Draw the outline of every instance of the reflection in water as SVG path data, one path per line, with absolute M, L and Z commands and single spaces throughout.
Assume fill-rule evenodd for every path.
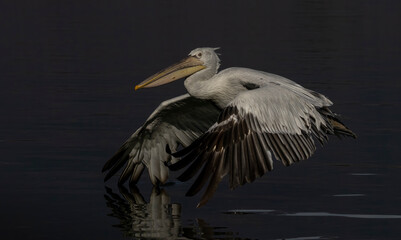
M 170 204 L 170 198 L 164 190 L 156 187 L 153 188 L 149 203 L 148 204 L 135 186 L 131 187 L 131 193 L 125 187 L 120 187 L 120 192 L 123 197 L 122 199 L 119 195 L 112 192 L 111 188 L 106 188 L 107 193 L 105 196 L 107 205 L 113 212 L 108 215 L 118 218 L 121 223 L 113 226 L 121 229 L 125 235 L 132 237 L 167 239 L 174 239 L 180 234 L 180 220 L 181 208 L 179 204 Z
M 112 226 L 119 228 L 123 232 L 125 236 L 143 239 L 234 239 L 240 239 L 235 232 L 225 231 L 226 227 L 213 227 L 201 219 L 197 219 L 193 222 L 189 222 L 189 226 L 181 226 L 181 208 L 180 204 L 174 203 L 170 203 L 170 198 L 166 191 L 157 187 L 153 187 L 149 202 L 146 202 L 136 186 L 132 186 L 129 191 L 121 185 L 119 189 L 120 194 L 116 194 L 110 188 L 106 187 L 106 193 L 104 196 L 106 200 L 106 204 L 113 212 L 107 215 L 120 219 L 120 223 Z

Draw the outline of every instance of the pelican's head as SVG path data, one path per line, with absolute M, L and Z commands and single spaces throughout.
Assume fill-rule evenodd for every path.
M 189 53 L 188 57 L 173 65 L 153 75 L 145 80 L 139 84 L 135 86 L 135 90 L 142 88 L 147 88 L 154 87 L 169 83 L 176 80 L 189 76 L 197 72 L 201 71 L 207 73 L 211 73 L 209 75 L 215 75 L 220 65 L 220 60 L 215 51 L 219 48 L 198 48 L 193 50 Z
M 206 68 L 215 70 L 214 74 L 215 73 L 216 73 L 220 65 L 220 60 L 217 53 L 214 51 L 220 49 L 218 48 L 198 48 L 193 50 L 189 53 L 189 56 L 191 56 L 195 57 L 199 59 L 203 62 L 206 67 Z

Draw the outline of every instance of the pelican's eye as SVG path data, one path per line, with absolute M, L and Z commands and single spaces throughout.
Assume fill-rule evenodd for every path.
M 199 58 L 201 58 L 202 57 L 202 53 L 198 53 L 196 56 Z

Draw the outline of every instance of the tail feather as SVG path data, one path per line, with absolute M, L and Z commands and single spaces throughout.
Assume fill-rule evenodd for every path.
M 333 128 L 334 132 L 334 134 L 340 137 L 341 136 L 348 136 L 353 138 L 357 138 L 356 134 L 353 132 L 343 124 L 340 120 L 332 118 L 330 118 L 329 121 Z
M 357 138 L 356 134 L 353 132 L 347 127 L 346 127 L 344 123 L 342 123 L 337 114 L 333 113 L 328 107 L 323 107 L 317 109 L 321 115 L 323 115 L 327 120 L 331 127 L 334 132 L 335 135 L 339 137 L 344 136 L 352 137 L 353 138 Z M 330 130 L 329 134 L 333 134 Z

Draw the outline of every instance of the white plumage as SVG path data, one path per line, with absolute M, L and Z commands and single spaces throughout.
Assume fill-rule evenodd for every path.
M 114 156 L 105 164 L 103 171 L 108 170 L 105 181 L 126 164 L 125 168 L 118 183 L 123 184 L 129 177 L 132 184 L 137 182 L 145 166 L 147 166 L 152 183 L 156 185 L 165 183 L 168 178 L 167 162 L 171 170 L 177 170 L 191 164 L 178 179 L 187 181 L 200 171 L 200 173 L 187 194 L 191 196 L 195 194 L 209 181 L 208 185 L 199 205 L 206 203 L 212 196 L 222 178 L 229 174 L 231 189 L 254 180 L 273 168 L 273 156 L 287 165 L 310 157 L 315 150 L 313 137 L 324 143 L 331 134 L 355 137 L 354 133 L 348 129 L 328 107 L 332 105 L 331 101 L 321 94 L 305 88 L 290 80 L 277 75 L 246 68 L 229 68 L 217 73 L 220 60 L 213 48 L 199 48 L 190 52 L 189 57 L 174 65 L 152 76 L 136 86 L 136 89 L 157 86 L 188 76 L 184 83 L 188 94 L 163 102 L 148 119 L 144 125 L 133 134 Z M 184 149 L 170 155 L 170 151 L 176 152 L 180 144 Z

